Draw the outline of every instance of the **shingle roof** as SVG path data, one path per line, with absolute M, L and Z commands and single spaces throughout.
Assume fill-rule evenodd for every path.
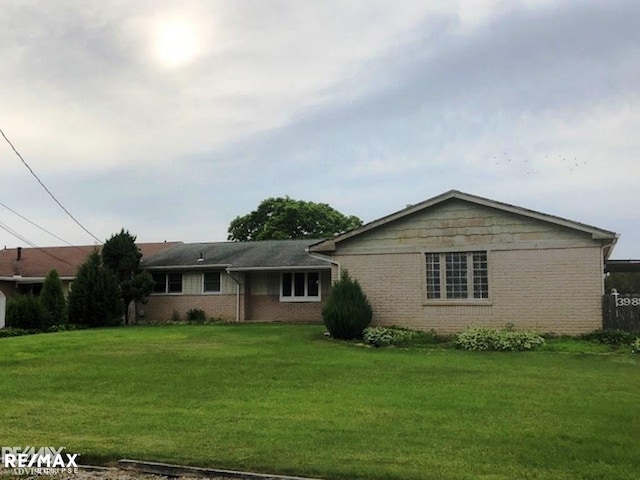
M 0 277 L 9 277 L 18 276 L 34 278 L 44 278 L 50 270 L 56 269 L 61 277 L 74 278 L 79 266 L 85 261 L 86 257 L 101 246 L 66 246 L 62 247 L 21 248 L 20 258 L 18 262 L 18 248 L 0 250 Z M 177 242 L 164 242 L 160 243 L 137 243 L 144 257 L 152 255 L 179 243 Z
M 276 269 L 293 268 L 330 268 L 330 263 L 309 256 L 306 251 L 307 247 L 320 241 L 319 239 L 305 239 L 301 240 L 272 240 L 245 242 L 228 242 L 180 244 L 143 260 L 141 264 L 143 268 L 155 269 L 188 267 L 193 268 L 203 268 L 215 266 L 228 268 L 234 270 Z

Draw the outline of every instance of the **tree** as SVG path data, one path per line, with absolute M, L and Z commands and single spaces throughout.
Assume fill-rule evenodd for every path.
M 605 280 L 605 291 L 609 294 L 614 287 L 619 294 L 627 294 L 640 293 L 640 272 L 611 272 L 609 276 Z
M 362 226 L 362 222 L 357 216 L 346 216 L 327 204 L 296 200 L 288 197 L 269 198 L 261 202 L 257 209 L 246 215 L 236 217 L 231 223 L 228 230 L 228 240 L 240 241 L 280 239 L 319 238 L 325 238 Z
M 111 326 L 120 324 L 122 315 L 122 302 L 117 279 L 111 271 L 103 266 L 102 259 L 98 251 L 93 251 L 79 268 L 69 294 L 69 321 L 91 327 Z
M 125 314 L 125 323 L 129 324 L 129 306 L 132 301 L 144 301 L 153 290 L 153 280 L 150 274 L 145 271 L 141 272 L 139 267 L 142 254 L 135 243 L 136 238 L 122 228 L 120 233 L 114 235 L 106 241 L 102 249 L 102 257 L 104 265 L 116 276 L 120 289 L 120 293 Z
M 372 308 L 358 281 L 350 277 L 346 270 L 343 270 L 340 278 L 333 286 L 329 297 L 322 311 L 323 320 L 330 333 L 334 338 L 345 339 L 361 338 L 364 330 L 372 321 Z
M 40 302 L 42 306 L 44 320 L 44 324 L 49 327 L 66 323 L 67 317 L 67 305 L 59 275 L 56 269 L 52 269 L 48 274 L 44 281 L 42 290 L 39 297 Z

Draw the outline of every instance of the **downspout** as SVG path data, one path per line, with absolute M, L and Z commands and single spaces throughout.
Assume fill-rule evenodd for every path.
M 236 278 L 232 275 L 229 267 L 227 267 L 225 271 L 229 276 L 236 284 L 236 317 L 235 321 L 238 322 L 240 321 L 240 292 L 241 282 Z

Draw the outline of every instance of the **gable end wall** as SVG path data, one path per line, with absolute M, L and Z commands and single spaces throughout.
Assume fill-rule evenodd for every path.
M 600 245 L 585 234 L 566 228 L 460 201 L 452 201 L 432 210 L 378 229 L 345 242 L 334 257 L 362 286 L 373 307 L 375 324 L 401 326 L 444 333 L 452 333 L 473 325 L 504 327 L 507 323 L 541 332 L 576 334 L 601 328 L 602 252 Z M 425 252 L 473 251 L 487 250 L 489 267 L 489 299 L 477 301 L 426 300 Z

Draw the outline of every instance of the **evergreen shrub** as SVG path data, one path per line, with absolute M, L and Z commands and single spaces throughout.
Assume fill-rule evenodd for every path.
M 11 299 L 7 302 L 6 317 L 6 326 L 19 329 L 30 330 L 43 330 L 45 327 L 44 313 L 42 307 L 38 298 L 30 294 L 28 295 L 20 295 Z
M 371 323 L 372 315 L 372 309 L 358 281 L 350 277 L 347 271 L 343 270 L 340 279 L 333 285 L 331 293 L 322 311 L 323 320 L 332 337 L 339 339 L 347 339 L 362 338 L 364 329 Z
M 57 270 L 53 269 L 48 274 L 44 281 L 42 290 L 39 297 L 43 312 L 44 328 L 49 329 L 56 325 L 63 325 L 67 323 L 67 305 L 63 290 L 62 284 Z

